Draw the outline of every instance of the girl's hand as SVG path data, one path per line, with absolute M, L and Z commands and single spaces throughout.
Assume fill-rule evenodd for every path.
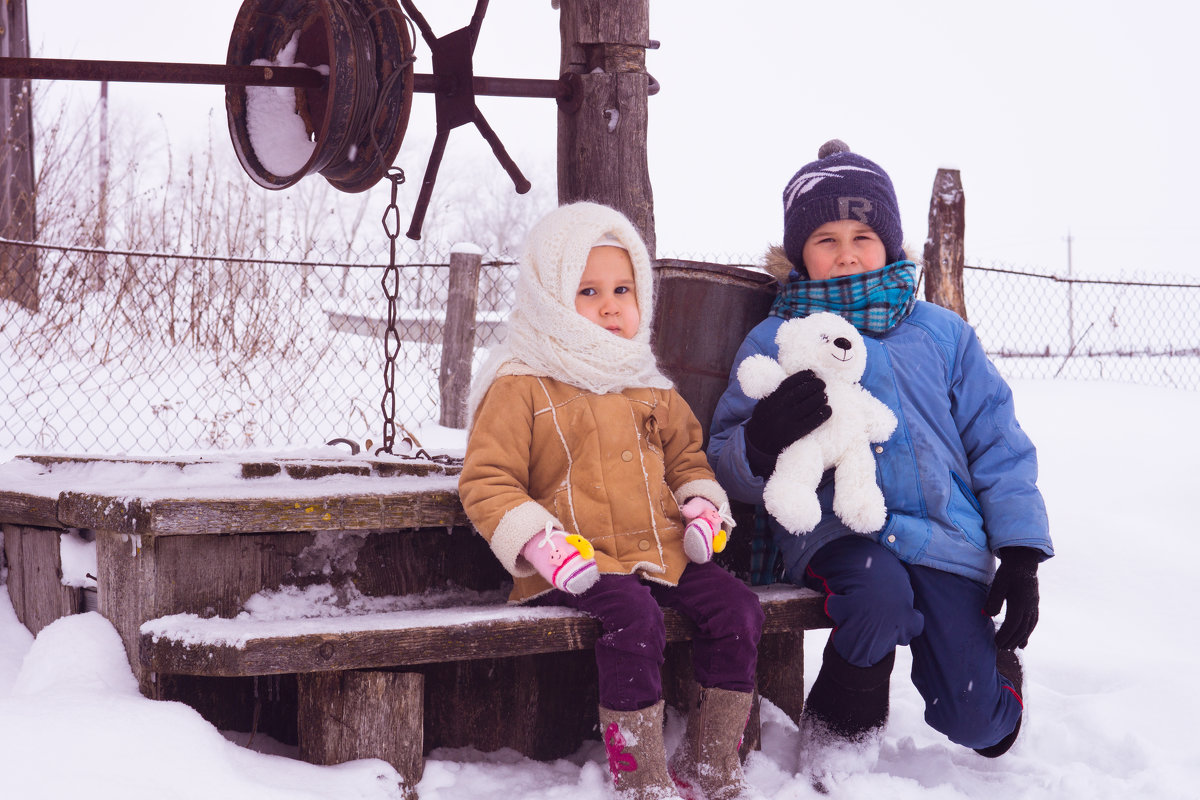
M 710 501 L 705 498 L 697 496 L 689 499 L 679 507 L 685 522 L 689 522 L 705 512 L 711 512 L 719 516 L 717 507 Z
M 727 533 L 722 527 L 722 518 L 714 504 L 702 497 L 692 497 L 679 508 L 687 524 L 684 535 L 684 552 L 693 563 L 705 563 L 711 560 L 714 554 L 723 551 L 727 541 Z
M 594 549 L 588 540 L 576 534 L 569 534 L 548 524 L 544 531 L 533 536 L 522 548 L 522 555 L 541 575 L 557 589 L 576 595 L 586 592 L 598 579 L 600 574 L 594 558 Z

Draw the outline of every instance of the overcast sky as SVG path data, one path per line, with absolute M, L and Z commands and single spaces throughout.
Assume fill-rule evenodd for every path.
M 663 44 L 647 56 L 648 69 L 663 87 L 650 101 L 649 161 L 654 192 L 659 255 L 754 256 L 781 237 L 780 190 L 828 138 L 840 138 L 890 172 L 899 194 L 907 243 L 919 253 L 926 235 L 930 190 L 938 167 L 960 168 L 967 199 L 967 254 L 970 262 L 1066 271 L 1069 231 L 1074 272 L 1087 275 L 1200 276 L 1194 252 L 1200 217 L 1200 132 L 1193 39 L 1200 27 L 1198 4 L 1166 0 L 1120 3 L 1109 0 L 1017 0 L 999 4 L 863 0 L 850 4 L 767 1 L 652 0 L 651 36 Z M 237 0 L 28 0 L 33 54 L 46 57 L 224 63 Z M 547 0 L 492 0 L 475 54 L 476 75 L 554 78 L 559 65 L 558 15 Z M 206 128 L 210 115 L 224 128 L 222 88 L 112 84 L 112 106 L 150 116 L 146 129 L 169 128 L 173 143 Z M 480 98 L 479 105 L 518 163 L 530 173 L 553 174 L 556 116 L 551 100 Z M 412 149 L 431 140 L 435 122 L 431 97 L 418 94 L 398 163 L 414 178 L 424 171 L 426 154 Z M 417 1 L 439 36 L 467 24 L 475 4 L 469 0 Z M 481 156 L 484 144 L 472 127 L 452 131 L 444 164 Z M 418 72 L 430 72 L 427 47 L 418 44 Z

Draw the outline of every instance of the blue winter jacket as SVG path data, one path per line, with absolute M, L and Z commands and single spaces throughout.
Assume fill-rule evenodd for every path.
M 1015 418 L 1011 391 L 986 355 L 972 327 L 951 311 L 927 302 L 917 302 L 911 314 L 881 338 L 866 337 L 867 365 L 861 384 L 894 411 L 899 423 L 891 438 L 876 450 L 877 477 L 889 511 L 885 528 L 872 536 L 901 559 L 990 583 L 994 568 L 993 552 L 1005 546 L 1027 546 L 1053 556 L 1044 502 L 1036 486 L 1037 466 L 1034 446 Z M 753 354 L 779 355 L 774 335 L 784 319 L 770 316 L 748 333 L 735 358 L 729 384 L 714 410 L 708 455 L 717 477 L 732 498 L 749 503 L 761 503 L 764 480 L 751 472 L 745 455 L 744 426 L 756 401 L 745 396 L 736 378 L 738 364 Z M 854 534 L 832 512 L 833 480 L 827 472 L 818 491 L 824 514 L 814 531 L 793 536 L 771 518 L 769 523 L 790 579 L 799 582 L 812 555 L 831 539 Z

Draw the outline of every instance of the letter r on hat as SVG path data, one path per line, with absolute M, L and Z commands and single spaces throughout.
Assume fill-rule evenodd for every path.
M 873 204 L 868 198 L 858 197 L 838 197 L 839 219 L 854 219 L 865 224 L 870 224 L 868 216 L 873 210 Z

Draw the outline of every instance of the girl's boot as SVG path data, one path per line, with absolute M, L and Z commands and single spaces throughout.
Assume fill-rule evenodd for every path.
M 599 710 L 600 727 L 618 800 L 680 800 L 676 787 L 667 771 L 663 729 L 663 714 L 664 704 L 661 700 L 652 706 L 636 711 L 614 711 L 601 706 Z
M 752 693 L 700 687 L 696 705 L 688 715 L 684 737 L 671 759 L 670 770 L 685 800 L 757 800 L 762 797 L 745 781 L 738 749 L 750 714 Z

